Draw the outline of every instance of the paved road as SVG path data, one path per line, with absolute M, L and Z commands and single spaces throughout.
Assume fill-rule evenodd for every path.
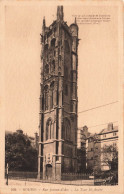
M 77 185 L 82 186 L 86 185 L 90 186 L 89 185 L 93 186 L 94 185 L 94 181 L 92 180 L 81 180 L 65 181 L 61 181 L 61 183 L 56 181 L 54 182 L 49 183 L 51 182 L 49 182 L 45 183 L 47 182 L 38 181 L 37 179 L 21 180 L 10 180 L 9 178 L 9 185 L 14 185 L 12 186 L 17 185 L 22 185 L 26 186 L 27 184 L 27 186 L 34 185 L 39 186 L 47 184 L 51 185 L 55 184 L 53 185 L 74 185 L 79 186 Z
M 66 181 L 61 181 L 61 183 L 56 181 L 48 182 L 47 183 L 44 181 L 35 179 L 21 180 L 15 180 L 9 179 L 9 185 L 34 185 L 32 184 L 39 186 L 37 185 L 46 184 L 53 184 L 57 185 L 55 184 L 64 185 L 81 185 L 79 186 L 88 185 L 92 185 L 92 186 L 94 185 L 94 181 L 92 180 L 80 180 Z
M 69 185 L 69 181 L 67 185 L 67 180 L 65 185 L 64 183 L 62 184 L 48 183 L 36 182 L 20 180 L 9 180 L 8 185 L 5 185 L 2 189 L 2 194 L 6 194 L 11 192 L 16 194 L 21 193 L 29 192 L 30 193 L 35 192 L 33 193 L 38 193 L 47 194 L 49 191 L 52 194 L 56 193 L 58 194 L 58 192 L 60 193 L 64 193 L 65 191 L 69 193 L 69 192 L 73 192 L 77 193 L 78 191 L 82 192 L 84 191 L 88 191 L 89 187 L 86 188 L 85 186 L 89 186 L 89 184 L 85 179 L 84 181 L 84 185 L 80 186 L 74 185 Z M 91 183 L 90 185 L 92 185 Z

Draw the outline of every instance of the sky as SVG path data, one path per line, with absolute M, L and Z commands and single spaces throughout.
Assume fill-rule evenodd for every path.
M 103 6 L 77 6 L 64 6 L 64 19 L 69 26 L 74 20 L 74 15 L 102 14 L 100 15 L 108 14 L 112 16 L 110 22 L 103 22 L 99 24 L 79 24 L 79 34 L 78 61 L 78 108 L 78 127 L 88 126 L 90 133 L 98 132 L 105 127 L 107 127 L 107 123 L 114 122 L 114 125 L 118 125 L 118 103 L 119 99 L 118 97 L 119 81 L 118 79 L 119 65 L 118 25 L 118 19 L 116 14 L 118 10 L 116 6 L 111 7 Z M 50 6 L 45 6 L 37 3 L 35 6 L 29 5 L 25 6 L 22 4 L 21 6 L 9 5 L 5 7 L 5 62 L 4 66 L 5 100 L 5 130 L 11 131 L 15 131 L 19 128 L 29 135 L 34 136 L 34 132 L 38 132 L 39 118 L 39 106 L 40 84 L 40 69 L 41 65 L 40 56 L 41 51 L 40 36 L 42 25 L 43 15 L 46 19 L 46 25 L 49 26 L 56 17 L 57 7 L 53 4 Z

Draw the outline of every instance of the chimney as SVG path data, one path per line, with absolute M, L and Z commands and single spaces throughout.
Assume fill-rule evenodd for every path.
M 108 126 L 108 130 L 113 130 L 113 123 L 109 123 Z

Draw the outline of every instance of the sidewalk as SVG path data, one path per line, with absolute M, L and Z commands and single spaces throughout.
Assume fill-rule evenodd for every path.
M 81 182 L 79 181 L 80 182 L 76 181 L 76 183 L 77 184 L 68 184 L 71 182 L 67 181 L 63 181 L 60 185 L 60 183 L 44 183 L 40 181 L 34 182 L 33 181 L 15 180 L 9 180 L 8 183 L 8 185 L 5 184 L 3 187 L 1 187 L 2 194 L 8 194 L 12 193 L 16 194 L 33 193 L 37 193 L 46 194 L 50 192 L 52 194 L 62 194 L 66 192 L 67 193 L 72 193 L 77 194 L 77 192 L 81 193 L 84 192 L 89 191 L 89 189 L 93 186 L 89 187 L 89 183 L 85 180 L 84 179 L 83 185 L 80 185 Z M 5 182 L 6 184 L 6 179 Z M 77 183 L 78 182 L 78 185 Z
M 0 192 L 3 194 L 8 194 L 12 193 L 17 194 L 15 193 L 19 194 L 30 193 L 28 194 L 32 193 L 36 193 L 47 194 L 49 191 L 52 194 L 58 193 L 57 194 L 59 193 L 57 192 L 62 192 L 62 193 L 66 191 L 68 192 L 73 190 L 74 192 L 76 186 L 71 185 L 70 187 L 70 185 L 54 184 L 48 183 L 36 182 L 20 180 L 10 180 L 8 181 L 8 185 L 6 185 L 6 179 L 5 181 L 5 185 L 0 188 Z
M 23 185 L 21 184 L 25 185 L 36 184 L 34 185 L 48 184 L 52 184 L 67 185 L 68 185 L 85 186 L 83 185 L 87 186 L 91 186 L 89 185 L 93 186 L 94 184 L 94 180 L 77 180 L 67 181 L 69 180 L 64 181 L 64 180 L 59 181 L 55 180 L 57 181 L 50 180 L 46 181 L 46 180 L 30 179 L 21 179 L 17 180 L 17 179 L 15 180 L 9 179 L 9 184 L 19 184 Z
M 31 185 L 39 186 L 47 184 L 52 185 L 69 185 L 73 186 L 71 185 L 78 186 L 93 186 L 94 184 L 94 180 L 78 180 L 66 181 L 68 180 L 64 181 L 48 181 L 35 179 L 15 180 L 9 179 L 8 181 L 8 185 L 14 185 L 12 186 L 16 185 L 21 186 L 19 185 L 27 186 L 25 185 L 29 186 L 27 185 L 31 186 L 29 185 L 33 186 Z

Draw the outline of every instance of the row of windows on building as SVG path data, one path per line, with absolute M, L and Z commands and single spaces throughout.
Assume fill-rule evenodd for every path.
M 52 48 L 55 47 L 56 41 L 56 40 L 54 33 L 51 40 L 46 37 L 45 40 L 45 44 L 44 51 L 47 51 L 48 50 L 48 46 L 49 48 L 52 47 Z
M 54 122 L 53 124 L 51 119 L 50 118 L 47 122 L 46 127 L 46 140 L 54 138 Z
M 47 75 L 48 74 L 51 72 L 55 71 L 55 60 L 53 59 L 51 63 L 50 61 L 48 65 L 48 63 L 45 64 L 44 71 Z M 68 68 L 65 64 L 64 69 L 64 75 L 65 79 L 68 79 L 69 78 L 68 69 Z
M 58 48 L 56 48 L 57 44 L 56 39 L 57 38 L 53 37 L 50 43 L 47 38 L 45 41 L 44 52 L 45 55 L 46 53 L 47 57 L 49 52 L 49 55 L 52 50 L 54 57 L 56 54 L 56 49 L 58 49 L 58 55 L 61 55 L 61 48 L 62 48 L 64 47 L 60 45 L 62 45 L 62 39 L 58 41 Z M 70 46 L 68 40 L 65 39 L 64 41 L 65 45 L 65 49 L 64 49 L 66 52 L 67 53 L 71 52 L 70 51 Z
M 49 109 L 49 101 L 50 103 L 50 109 L 52 109 L 54 105 L 54 99 L 56 103 L 56 97 L 57 93 L 58 92 L 54 91 L 54 87 L 51 87 L 50 92 L 48 93 L 48 87 L 45 91 L 44 96 L 44 109 L 47 110 Z M 49 95 L 47 95 L 50 93 L 50 102 L 49 99 Z
M 111 146 L 116 147 L 117 146 L 117 142 L 112 142 L 114 143 L 109 144 L 109 146 Z M 104 149 L 108 147 L 108 145 L 105 144 L 103 146 Z
M 55 131 L 56 125 L 55 127 L 56 123 L 51 121 L 53 120 L 50 118 L 49 118 L 46 123 L 46 140 L 51 139 L 52 139 L 56 138 L 56 134 Z M 67 140 L 71 140 L 71 134 L 70 136 L 71 132 L 71 126 L 70 122 L 66 117 L 64 120 L 63 131 L 62 129 L 63 133 L 63 138 L 65 138 Z
M 50 84 L 50 88 L 49 90 L 48 85 L 45 86 L 44 91 L 44 109 L 47 110 L 50 108 L 51 110 L 55 104 L 56 106 L 57 101 L 56 103 L 57 99 L 57 91 L 55 89 L 54 82 L 52 82 L 51 86 Z M 64 85 L 64 94 L 67 95 L 68 95 L 68 86 L 66 82 Z
M 45 65 L 45 73 L 48 74 L 51 72 L 54 72 L 55 70 L 55 61 L 54 59 L 50 65 L 48 64 Z
M 113 136 L 116 136 L 118 134 L 115 132 L 113 132 Z M 103 137 L 104 138 L 108 136 L 108 134 L 104 134 Z
M 100 156 L 100 149 L 99 152 L 94 154 L 94 158 L 93 156 L 90 156 L 92 157 L 87 160 L 93 160 L 95 158 L 99 158 L 97 157 Z M 117 143 L 112 143 L 114 144 L 111 144 L 114 148 L 117 147 Z M 106 155 L 106 152 L 102 151 L 104 152 L 101 152 L 101 154 L 105 155 L 104 154 Z M 107 145 L 104 145 L 103 148 L 106 149 L 107 147 Z M 95 150 L 91 148 L 91 151 L 93 151 Z M 111 155 L 110 151 L 109 154 L 108 152 L 109 156 Z
M 91 152 L 99 149 L 97 148 L 99 147 L 94 147 L 96 148 L 92 148 L 88 151 L 92 151 Z M 117 145 L 117 143 L 115 142 L 112 144 L 110 145 L 113 145 L 115 148 Z M 104 149 L 108 147 L 107 146 L 105 143 L 103 146 Z
M 110 134 L 110 133 L 107 134 L 103 134 L 102 137 L 105 138 L 110 136 L 109 134 Z M 113 134 L 114 137 L 115 136 L 117 135 L 117 132 L 114 132 L 112 133 L 111 134 L 111 138 Z M 93 140 L 94 139 L 90 138 L 89 137 L 88 142 L 93 142 Z M 97 137 L 98 139 L 100 138 L 98 137 Z
M 63 42 L 65 44 L 65 48 L 68 52 L 70 49 L 69 40 L 68 42 L 69 38 L 67 35 L 67 33 L 65 33 L 65 37 L 63 39 L 61 34 L 58 41 L 56 38 L 54 33 L 52 36 L 52 39 L 51 40 L 46 37 L 45 42 L 45 46 L 47 46 L 48 44 L 49 48 L 55 48 L 57 46 L 61 47 L 59 46 L 63 45 Z M 74 42 L 75 43 L 74 41 L 73 46 L 74 47 L 75 46 Z
M 44 102 L 44 110 L 46 111 L 50 109 L 50 110 L 54 108 L 55 105 L 56 107 L 57 103 L 56 101 L 57 97 L 57 91 L 53 90 L 51 90 L 50 93 L 50 95 L 48 95 L 48 92 L 45 92 L 44 97 L 45 97 Z M 77 107 L 75 103 L 73 101 L 70 105 L 70 111 L 76 113 L 77 111 Z
M 97 151 L 98 147 L 94 147 L 96 148 L 91 148 L 91 151 L 94 151 L 96 149 Z

